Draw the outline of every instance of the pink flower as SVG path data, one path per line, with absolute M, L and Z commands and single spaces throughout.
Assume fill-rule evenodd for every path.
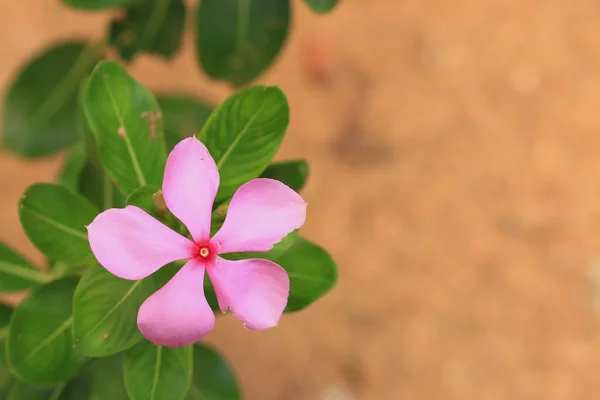
M 223 227 L 210 239 L 211 210 L 220 182 L 217 166 L 205 146 L 193 136 L 178 143 L 168 157 L 162 189 L 165 202 L 169 210 L 187 226 L 193 241 L 170 229 L 138 207 L 128 206 L 123 209 L 110 209 L 100 213 L 88 227 L 88 235 L 91 248 L 99 263 L 111 273 L 123 279 L 138 280 L 149 276 L 166 264 L 179 260 L 190 259 L 168 283 L 145 301 L 138 311 L 137 324 L 142 334 L 153 343 L 172 347 L 188 345 L 198 341 L 214 327 L 215 317 L 205 298 L 203 286 L 205 270 L 214 286 L 220 310 L 230 309 L 249 329 L 258 330 L 269 328 L 277 324 L 287 303 L 289 292 L 289 279 L 285 270 L 275 263 L 264 259 L 250 259 L 238 261 L 225 260 L 217 255 L 234 252 L 264 252 L 269 250 L 287 234 L 303 225 L 306 214 L 306 204 L 298 194 L 285 185 L 275 180 L 261 178 L 252 180 L 241 186 L 232 197 Z

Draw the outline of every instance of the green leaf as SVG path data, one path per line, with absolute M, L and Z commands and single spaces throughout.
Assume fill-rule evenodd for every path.
M 198 9 L 195 25 L 197 57 L 202 68 L 209 77 L 220 80 L 226 80 L 239 87 L 248 83 L 263 73 L 274 60 L 280 51 L 286 39 L 289 30 L 291 9 L 289 0 L 202 0 Z
M 13 310 L 10 306 L 6 305 L 7 304 L 0 303 L 0 340 L 2 340 L 5 336 L 5 334 L 3 330 L 4 329 L 8 326 Z M 0 356 L 0 360 L 1 362 L 1 358 Z
M 327 13 L 333 10 L 338 3 L 339 0 L 304 0 L 307 5 L 314 11 L 321 14 Z
M 0 399 L 5 399 L 12 384 L 13 379 L 6 361 L 5 348 L 4 341 L 8 334 L 8 326 L 13 309 L 7 305 L 0 303 Z
M 279 148 L 289 121 L 289 109 L 285 95 L 279 88 L 271 86 L 256 86 L 238 92 L 223 102 L 211 115 L 201 131 L 200 140 L 204 142 L 215 161 L 220 173 L 220 186 L 216 199 L 217 203 L 231 196 L 241 185 L 249 180 L 257 177 L 264 171 Z
M 88 123 L 96 139 L 99 157 L 105 170 L 126 196 L 140 186 L 148 184 L 161 185 L 166 158 L 166 153 L 163 135 L 163 121 L 161 112 L 158 104 L 150 92 L 138 83 L 117 63 L 108 61 L 101 61 L 94 69 L 86 87 L 84 106 Z
M 116 277 L 99 265 L 94 265 L 87 270 L 76 289 L 73 300 L 73 337 L 76 348 L 83 354 L 94 357 L 102 357 L 118 353 L 135 345 L 141 340 L 142 336 L 137 327 L 137 312 L 143 301 L 162 286 L 174 273 L 172 268 L 164 267 L 150 277 L 137 281 L 124 280 Z
M 299 237 L 291 247 L 284 253 L 276 257 L 275 261 L 287 271 L 290 278 L 290 293 L 287 306 L 285 312 L 291 312 L 298 311 L 308 306 L 333 288 L 337 280 L 337 268 L 335 263 L 327 251 L 315 244 L 303 238 Z
M 109 37 L 109 41 L 118 51 L 122 59 L 129 61 L 140 51 L 146 51 L 161 56 L 166 59 L 171 59 L 180 47 L 183 34 L 186 16 L 186 10 L 181 0 L 146 0 L 145 2 L 127 9 L 123 17 L 111 23 Z
M 70 330 L 72 323 L 72 298 L 78 279 L 74 278 L 64 278 L 33 290 L 14 311 L 10 323 L 7 347 L 7 354 L 8 362 L 12 372 L 20 379 L 31 384 L 39 386 L 45 386 L 57 384 L 73 376 L 83 362 L 83 357 L 76 352 L 71 339 Z
M 129 196 L 126 201 L 127 205 L 133 205 L 138 207 L 146 211 L 156 218 L 161 220 L 162 216 L 157 209 L 155 205 L 154 198 L 157 193 L 161 190 L 152 185 L 146 185 L 137 189 L 133 192 Z M 166 204 L 165 207 L 166 210 Z
M 207 346 L 198 344 L 194 346 L 194 370 L 192 380 L 192 384 L 186 400 L 201 400 L 208 399 L 231 400 L 241 400 L 242 395 L 234 374 L 226 360 L 215 350 Z
M 91 367 L 91 372 L 93 377 L 92 390 L 92 394 L 89 400 L 124 400 L 128 398 L 123 379 L 123 357 L 121 353 L 117 355 L 95 359 Z
M 142 209 L 167 226 L 185 236 L 188 235 L 187 228 L 167 209 L 161 190 L 152 185 L 145 185 L 135 190 L 127 199 L 126 204 L 136 206 Z
M 86 371 L 68 382 L 60 383 L 54 387 L 48 388 L 41 388 L 29 385 L 23 382 L 17 382 L 11 391 L 8 400 L 80 400 L 89 399 L 91 392 L 93 378 L 88 369 Z
M 0 292 L 8 292 L 24 290 L 50 281 L 50 276 L 34 267 L 29 261 L 0 242 Z
M 33 157 L 51 154 L 74 143 L 77 138 L 76 116 L 77 104 L 77 90 L 83 78 L 88 75 L 95 63 L 99 60 L 102 50 L 100 46 L 87 44 L 80 41 L 59 44 L 37 55 L 25 65 L 9 89 L 4 106 L 4 146 L 9 150 L 22 156 Z
M 97 157 L 88 159 L 82 171 L 79 182 L 79 190 L 81 194 L 89 200 L 97 207 L 102 210 L 115 207 L 122 207 L 125 203 L 125 198 L 110 178 L 104 171 Z
M 98 210 L 86 199 L 62 186 L 53 184 L 34 184 L 26 190 L 19 203 L 19 215 L 24 231 L 35 246 L 46 255 L 52 259 L 76 265 L 84 265 L 95 260 L 88 243 L 86 228 L 98 214 Z
M 309 174 L 309 170 L 307 162 L 303 160 L 295 160 L 293 161 L 280 162 L 271 164 L 262 174 L 261 177 L 275 179 L 285 184 L 298 193 L 305 185 Z
M 80 177 L 83 169 L 86 163 L 86 158 L 85 147 L 83 143 L 79 142 L 74 145 L 69 153 L 69 155 L 58 176 L 58 183 L 74 191 L 78 191 Z
M 192 346 L 170 348 L 162 346 L 157 346 L 145 340 L 126 352 L 124 358 L 124 378 L 127 391 L 131 400 L 183 400 L 190 387 L 193 364 L 192 363 Z
M 49 400 L 58 399 L 63 390 L 65 385 L 61 383 L 58 387 L 43 388 L 32 386 L 24 382 L 18 381 L 12 387 L 7 397 L 7 400 Z
M 139 4 L 146 0 L 62 0 L 63 3 L 72 7 L 77 8 L 91 10 L 98 10 L 112 8 L 123 8 Z
M 100 209 L 103 210 L 110 208 L 123 206 L 125 198 L 120 192 L 115 184 L 105 172 L 99 159 L 96 141 L 87 121 L 83 107 L 86 87 L 83 84 L 80 91 L 80 108 L 78 116 L 79 128 L 80 134 L 85 146 L 85 154 L 86 161 L 80 174 L 78 185 L 78 191 Z
M 157 98 L 163 113 L 164 119 L 165 138 L 167 143 L 167 147 L 170 151 L 178 142 L 187 137 L 193 136 L 200 131 L 214 108 L 215 107 L 203 101 L 184 95 L 158 95 Z
M 224 258 L 234 260 L 253 258 L 264 258 L 277 263 L 286 270 L 290 279 L 290 294 L 285 312 L 292 312 L 301 310 L 311 304 L 333 288 L 337 280 L 337 267 L 330 255 L 321 247 L 297 235 L 297 230 L 286 236 L 268 252 L 262 253 L 249 252 L 224 254 Z

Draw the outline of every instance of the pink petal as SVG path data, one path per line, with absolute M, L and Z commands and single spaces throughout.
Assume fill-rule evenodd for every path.
M 277 324 L 286 306 L 289 294 L 289 278 L 285 270 L 276 263 L 262 259 L 251 259 L 236 261 L 231 261 L 220 258 L 214 266 L 208 267 L 207 271 L 215 290 L 220 309 L 224 311 L 231 309 L 237 318 L 244 322 L 246 327 L 253 330 L 267 329 Z
M 218 248 L 220 253 L 241 252 L 249 251 L 262 252 L 270 250 L 273 246 L 289 233 L 303 225 L 306 215 L 306 204 L 300 195 L 279 181 L 263 178 L 248 181 L 237 190 L 232 199 L 223 225 L 213 238 Z
M 146 300 L 139 309 L 137 320 L 138 327 L 144 337 L 155 344 L 173 347 L 185 346 L 197 342 L 213 328 L 215 321 L 215 316 L 205 298 L 203 286 L 205 268 L 203 264 L 193 259 L 185 264 L 168 283 Z
M 150 275 L 166 264 L 191 257 L 195 246 L 193 242 L 172 230 L 141 209 L 135 206 L 128 206 L 123 209 L 110 209 L 100 213 L 87 228 L 88 232 L 88 238 L 92 251 L 100 264 L 110 272 L 120 278 L 134 280 L 140 279 Z
M 190 137 L 178 143 L 168 157 L 165 170 L 162 189 L 165 202 L 169 210 L 186 225 L 195 241 L 209 240 L 212 207 L 219 185 L 219 176 L 216 164 L 203 143 L 194 137 Z

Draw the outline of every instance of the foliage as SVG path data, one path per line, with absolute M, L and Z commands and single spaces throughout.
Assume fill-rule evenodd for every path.
M 272 162 L 286 131 L 290 113 L 286 97 L 278 87 L 258 85 L 240 89 L 256 79 L 276 60 L 286 41 L 292 17 L 291 0 L 202 0 L 194 11 L 181 0 L 61 0 L 65 5 L 82 10 L 122 9 L 121 16 L 110 22 L 103 44 L 78 39 L 54 44 L 31 58 L 18 72 L 4 99 L 3 148 L 28 159 L 69 150 L 56 183 L 33 184 L 25 191 L 18 205 L 19 219 L 30 241 L 49 259 L 49 268 L 41 268 L 5 244 L 0 243 L 0 293 L 31 290 L 15 309 L 0 304 L 0 399 L 27 400 L 216 399 L 239 400 L 243 396 L 228 362 L 215 350 L 201 343 L 179 348 L 159 347 L 143 339 L 135 322 L 140 303 L 169 280 L 181 265 L 174 263 L 141 281 L 128 281 L 113 276 L 97 263 L 88 243 L 86 226 L 103 210 L 134 203 L 181 233 L 186 231 L 180 222 L 160 208 L 157 201 L 167 154 L 180 139 L 195 135 L 206 145 L 217 164 L 222 181 L 212 216 L 213 232 L 223 223 L 232 194 L 244 183 L 259 176 L 279 180 L 299 192 L 308 178 L 308 163 L 303 160 Z M 185 94 L 152 93 L 128 74 L 125 66 L 143 52 L 167 59 L 177 55 L 190 16 L 199 67 L 211 78 L 228 82 L 238 90 L 216 107 L 209 101 Z M 231 258 L 254 256 L 274 260 L 287 271 L 292 283 L 286 313 L 304 309 L 330 290 L 338 279 L 336 265 L 325 249 L 293 232 L 267 253 L 231 254 Z M 335 7 L 337 0 L 304 0 L 317 13 L 326 13 Z M 109 48 L 115 49 L 121 61 L 107 61 L 104 56 Z M 211 298 L 211 287 L 207 279 L 207 297 Z

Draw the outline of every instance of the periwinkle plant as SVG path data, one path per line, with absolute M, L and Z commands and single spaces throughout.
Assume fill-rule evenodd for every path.
M 71 147 L 56 183 L 36 183 L 26 190 L 17 206 L 21 224 L 32 243 L 47 257 L 47 265 L 39 267 L 4 244 L 0 244 L 0 293 L 28 290 L 26 297 L 15 309 L 0 303 L 0 400 L 176 400 L 205 398 L 233 400 L 243 398 L 234 373 L 219 352 L 201 341 L 222 311 L 231 310 L 249 329 L 262 330 L 286 323 L 282 313 L 301 311 L 332 289 L 338 277 L 335 263 L 324 249 L 297 234 L 306 217 L 306 204 L 300 194 L 308 176 L 308 164 L 302 160 L 272 162 L 290 121 L 286 96 L 275 86 L 251 86 L 237 91 L 217 107 L 188 95 L 163 94 L 156 97 L 128 74 L 121 63 L 131 61 L 140 51 L 171 59 L 179 49 L 188 10 L 181 0 L 62 0 L 70 6 L 87 9 L 126 8 L 121 18 L 112 22 L 103 44 L 75 40 L 57 45 L 31 60 L 22 70 L 7 93 L 4 116 L 4 148 L 25 157 L 38 157 Z M 212 78 L 231 82 L 237 89 L 250 83 L 274 61 L 287 36 L 291 12 L 290 0 L 202 0 L 194 12 L 197 58 L 202 70 Z M 333 9 L 337 0 L 304 0 L 318 13 Z M 122 61 L 103 60 L 106 48 L 113 47 Z

